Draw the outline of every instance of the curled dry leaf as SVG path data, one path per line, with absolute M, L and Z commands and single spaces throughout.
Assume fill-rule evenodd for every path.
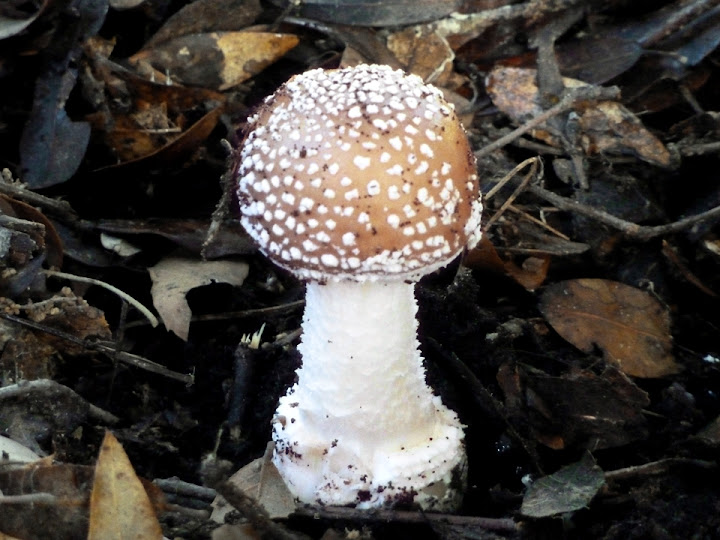
M 551 325 L 562 337 L 583 351 L 589 353 L 597 346 L 604 352 L 606 359 L 627 375 L 648 378 L 659 378 L 676 373 L 681 369 L 673 357 L 669 315 L 665 307 L 648 293 L 618 282 L 599 279 L 577 279 L 551 284 L 541 295 L 540 310 Z
M 205 261 L 175 257 L 169 257 L 161 261 L 155 266 L 148 269 L 153 283 L 151 290 L 154 305 L 161 317 L 167 329 L 174 333 L 183 340 L 187 340 L 192 313 L 186 299 L 187 292 L 194 288 L 215 283 L 227 283 L 237 286 L 241 286 L 249 271 L 247 263 L 226 260 L 216 261 Z
M 141 51 L 129 59 L 135 65 L 148 64 L 161 73 L 168 73 L 170 78 L 185 84 L 225 90 L 235 86 L 261 72 L 264 68 L 273 63 L 298 44 L 299 40 L 296 35 L 262 32 L 214 32 L 188 35 L 160 43 L 152 48 Z
M 661 141 L 646 129 L 638 118 L 621 104 L 613 101 L 603 101 L 595 103 L 581 103 L 574 108 L 577 114 L 576 141 L 588 155 L 596 155 L 605 153 L 624 154 L 632 154 L 650 163 L 661 166 L 669 166 L 671 161 L 670 154 Z M 486 80 L 486 89 L 495 106 L 518 123 L 526 122 L 542 113 L 537 83 L 537 69 L 498 66 L 492 70 Z M 541 129 L 530 131 L 533 136 L 555 146 L 559 145 L 557 138 L 549 131 Z M 589 85 L 576 79 L 562 78 L 566 88 L 575 88 Z
M 106 432 L 95 469 L 93 485 L 90 501 L 90 511 L 88 540 L 96 540 L 141 538 L 150 540 L 163 538 L 163 534 L 152 504 L 143 484 L 137 476 L 123 448 L 111 432 Z

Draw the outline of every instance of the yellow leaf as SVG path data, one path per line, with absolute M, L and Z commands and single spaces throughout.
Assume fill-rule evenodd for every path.
M 94 481 L 90 504 L 90 516 L 88 540 L 142 540 L 163 539 L 163 534 L 149 498 L 141 482 L 136 475 L 132 466 L 121 445 L 111 433 L 107 432 L 104 439 L 95 469 Z

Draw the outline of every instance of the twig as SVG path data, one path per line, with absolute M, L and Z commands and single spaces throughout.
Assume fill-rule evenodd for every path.
M 485 198 L 490 199 L 500 188 L 504 184 L 527 165 L 530 165 L 530 169 L 523 179 L 513 192 L 504 202 L 501 206 L 486 222 L 483 226 L 483 231 L 487 231 L 491 227 L 494 222 L 498 220 L 525 188 L 530 181 L 535 178 L 538 167 L 538 163 L 542 164 L 542 161 L 537 157 L 533 157 L 525 160 L 519 164 L 509 173 L 495 186 L 490 190 Z M 542 177 L 542 170 L 539 176 Z
M 557 104 L 547 110 L 506 135 L 475 152 L 476 159 L 480 159 L 496 150 L 505 146 L 529 131 L 544 123 L 548 120 L 574 107 L 578 102 L 585 101 L 614 100 L 618 98 L 619 94 L 619 89 L 615 87 L 609 87 L 583 86 L 566 90 L 568 91 Z
M 74 222 L 79 220 L 78 216 L 69 204 L 65 201 L 54 199 L 37 193 L 28 189 L 20 182 L 12 181 L 12 175 L 8 169 L 4 169 L 0 175 L 0 192 L 44 209 L 50 210 L 57 215 L 64 217 L 66 221 Z
M 15 504 L 44 505 L 55 506 L 59 504 L 60 499 L 51 493 L 41 492 L 35 493 L 17 495 L 0 495 L 0 505 Z M 66 500 L 62 502 L 65 504 Z
M 417 524 L 426 523 L 446 523 L 451 525 L 467 527 L 476 527 L 491 531 L 506 532 L 515 532 L 519 531 L 519 526 L 514 520 L 507 518 L 492 518 L 476 516 L 465 516 L 448 514 L 390 510 L 375 510 L 371 511 L 342 507 L 327 507 L 305 506 L 297 508 L 293 515 L 315 518 L 320 518 L 336 520 L 350 520 L 368 523 L 378 523 L 397 522 Z
M 138 301 L 123 291 L 105 282 L 92 278 L 75 275 L 59 271 L 51 270 L 42 270 L 48 276 L 71 280 L 72 281 L 88 283 L 102 287 L 112 292 L 139 311 L 150 323 L 154 327 L 158 326 L 159 322 L 152 312 Z
M 180 495 L 186 497 L 190 497 L 205 501 L 212 501 L 217 497 L 217 493 L 214 489 L 183 481 L 176 477 L 164 479 L 154 479 L 153 483 L 161 489 L 165 494 Z
M 720 152 L 720 142 L 714 140 L 714 142 L 683 145 L 679 144 L 674 145 L 674 148 L 683 156 L 688 156 L 703 155 L 703 154 Z
M 227 481 L 218 486 L 218 493 L 247 519 L 258 534 L 262 539 L 283 540 L 303 540 L 307 538 L 305 535 L 288 530 L 281 525 L 271 520 L 267 512 L 257 501 L 230 482 Z
M 189 385 L 194 384 L 194 375 L 178 373 L 141 356 L 125 352 L 113 347 L 98 342 L 94 342 L 81 339 L 71 334 L 12 315 L 0 312 L 0 317 L 16 323 L 54 336 L 80 346 L 86 349 L 103 353 L 108 355 L 112 358 L 129 365 L 179 381 Z
M 529 185 L 527 191 L 549 202 L 560 209 L 582 215 L 618 230 L 631 240 L 644 241 L 665 235 L 683 231 L 703 222 L 720 219 L 720 206 L 713 208 L 709 210 L 668 224 L 653 226 L 645 226 L 632 223 L 612 215 L 602 210 L 597 209 L 558 195 L 539 186 Z
M 620 480 L 638 477 L 639 476 L 648 476 L 666 473 L 670 468 L 680 466 L 688 466 L 705 470 L 718 470 L 718 465 L 716 462 L 686 458 L 665 458 L 657 461 L 635 466 L 628 467 L 605 472 L 605 480 Z
M 570 241 L 570 237 L 553 227 L 544 221 L 535 217 L 528 213 L 515 206 L 511 205 L 508 209 L 509 211 L 517 213 L 520 217 L 529 221 L 545 229 L 549 232 L 562 239 L 566 241 Z

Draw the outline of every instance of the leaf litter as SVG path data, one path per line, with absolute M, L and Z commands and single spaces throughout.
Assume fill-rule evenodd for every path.
M 348 526 L 374 538 L 405 537 L 409 527 L 442 536 L 523 535 L 546 537 L 557 532 L 556 515 L 572 521 L 583 538 L 625 538 L 641 530 L 710 534 L 717 530 L 717 487 L 708 480 L 717 469 L 718 369 L 717 330 L 719 192 L 711 176 L 717 168 L 717 45 L 720 41 L 717 8 L 712 0 L 694 0 L 628 8 L 620 2 L 442 2 L 426 12 L 402 1 L 338 12 L 333 2 L 313 2 L 314 13 L 291 4 L 237 0 L 197 0 L 180 7 L 145 1 L 79 2 L 72 14 L 64 2 L 25 3 L 13 0 L 0 6 L 3 77 L 3 172 L 0 184 L 0 360 L 0 429 L 39 457 L 54 451 L 56 462 L 40 461 L 0 475 L 0 501 L 0 533 L 22 537 L 85 538 L 92 476 L 114 470 L 133 485 L 117 502 L 131 520 L 137 504 L 149 535 L 158 535 L 156 517 L 167 537 L 210 538 L 210 505 L 217 487 L 248 521 L 241 534 L 269 531 L 290 537 Z M 229 488 L 223 481 L 264 454 L 277 398 L 293 382 L 303 286 L 262 260 L 238 226 L 227 165 L 227 144 L 240 142 L 246 116 L 286 78 L 309 67 L 334 66 L 376 61 L 413 71 L 442 88 L 463 119 L 475 148 L 489 218 L 482 248 L 419 287 L 421 333 L 429 380 L 467 423 L 471 486 L 459 515 L 425 516 L 402 508 L 369 515 L 354 510 L 280 507 L 275 523 L 254 500 L 264 498 L 257 484 Z M 183 511 L 168 520 L 168 507 L 151 488 L 150 509 L 118 444 L 94 465 L 107 427 L 123 423 L 121 444 L 142 476 L 155 479 Z M 258 347 L 237 354 L 239 342 L 264 326 Z M 154 328 L 144 310 L 153 304 L 165 325 Z M 51 513 L 57 501 L 73 504 L 65 517 Z M 149 276 L 169 261 L 175 277 Z

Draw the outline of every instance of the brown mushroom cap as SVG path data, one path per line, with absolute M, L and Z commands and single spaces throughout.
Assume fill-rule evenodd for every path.
M 474 158 L 460 121 L 439 90 L 423 83 L 419 77 L 374 64 L 336 70 L 316 69 L 293 77 L 268 98 L 252 120 L 240 154 L 238 193 L 244 226 L 266 255 L 277 264 L 306 279 L 416 279 L 450 262 L 469 244 L 476 243 L 481 211 Z

